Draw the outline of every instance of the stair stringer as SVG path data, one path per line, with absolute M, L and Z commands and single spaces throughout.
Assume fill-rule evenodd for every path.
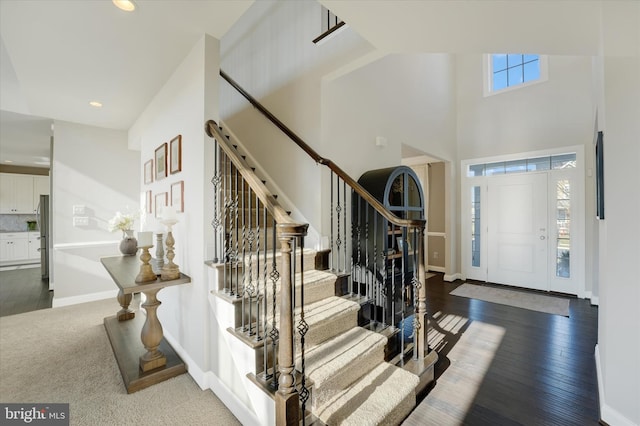
M 243 424 L 253 424 L 267 426 L 275 425 L 275 404 L 273 398 L 267 394 L 248 379 L 247 374 L 255 372 L 256 358 L 256 351 L 248 346 L 235 336 L 228 332 L 228 328 L 234 328 L 234 306 L 214 294 L 217 290 L 217 285 L 222 264 L 211 264 L 209 268 L 209 285 L 208 298 L 211 315 L 215 318 L 216 330 L 212 332 L 212 342 L 209 365 L 220 365 L 223 357 L 226 364 L 219 369 L 227 373 L 223 378 L 211 371 L 208 372 L 210 389 L 216 394 Z M 228 404 L 219 391 L 228 393 L 227 398 L 232 400 L 232 405 Z

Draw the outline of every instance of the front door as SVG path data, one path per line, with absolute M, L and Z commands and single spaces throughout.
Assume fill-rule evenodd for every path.
M 488 268 L 488 281 L 492 282 L 543 290 L 548 290 L 547 268 L 548 261 L 547 250 L 547 173 L 527 173 L 488 177 L 488 245 L 487 256 Z

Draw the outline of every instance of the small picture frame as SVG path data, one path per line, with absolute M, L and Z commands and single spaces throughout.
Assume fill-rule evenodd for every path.
M 170 141 L 170 173 L 173 174 L 180 172 L 182 170 L 181 139 L 181 135 L 178 135 Z
M 180 181 L 171 185 L 171 206 L 175 208 L 176 212 L 184 212 L 184 181 Z
M 403 251 L 404 247 L 404 241 L 402 237 L 397 237 L 397 247 L 398 251 Z
M 151 159 L 144 163 L 144 183 L 147 184 L 152 183 L 154 179 L 153 176 L 153 170 L 154 172 L 153 165 L 153 159 Z
M 166 142 L 161 145 L 155 150 L 155 180 L 157 181 L 167 177 L 167 144 Z
M 162 215 L 163 210 L 167 205 L 167 199 L 168 195 L 166 191 L 162 193 L 158 194 L 155 195 L 155 217 L 159 219 Z
M 145 193 L 145 197 L 146 211 L 147 213 L 151 213 L 153 212 L 152 197 L 152 192 L 151 190 L 147 190 Z

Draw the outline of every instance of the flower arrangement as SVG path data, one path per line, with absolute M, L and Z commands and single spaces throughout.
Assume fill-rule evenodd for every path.
M 126 233 L 126 231 L 131 231 L 135 220 L 135 214 L 123 214 L 118 211 L 114 217 L 108 222 L 108 228 L 110 232 L 114 232 L 117 230 L 121 230 L 123 233 L 123 237 Z

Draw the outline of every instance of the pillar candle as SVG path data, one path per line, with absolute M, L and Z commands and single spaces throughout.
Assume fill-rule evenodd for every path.
M 143 232 L 138 232 L 137 236 L 138 242 L 138 246 L 140 247 L 151 246 L 153 245 L 152 238 L 153 232 L 149 231 L 145 231 Z
M 176 220 L 177 218 L 176 212 L 175 208 L 169 207 L 168 206 L 163 208 L 162 215 L 162 219 L 165 220 Z

